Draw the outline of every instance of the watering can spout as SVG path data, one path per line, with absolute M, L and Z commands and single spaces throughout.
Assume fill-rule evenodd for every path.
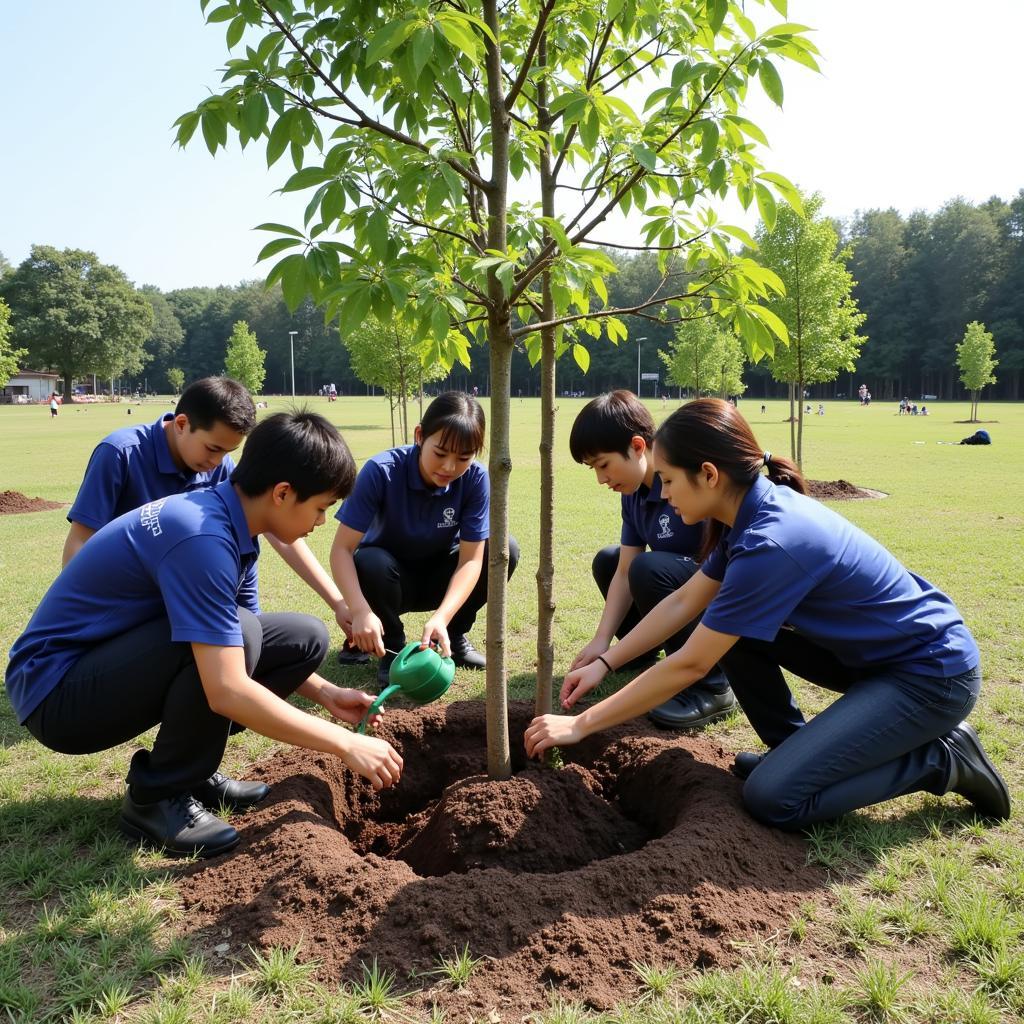
M 433 647 L 422 648 L 417 640 L 406 645 L 394 658 L 389 671 L 389 684 L 371 705 L 358 728 L 359 733 L 364 733 L 369 720 L 380 708 L 386 700 L 398 692 L 407 699 L 418 705 L 424 705 L 441 697 L 449 688 L 454 678 L 455 666 L 451 658 L 443 658 Z

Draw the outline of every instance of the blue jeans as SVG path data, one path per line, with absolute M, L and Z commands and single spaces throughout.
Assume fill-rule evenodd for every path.
M 790 630 L 782 630 L 772 643 L 742 638 L 722 660 L 738 701 L 758 734 L 772 749 L 747 779 L 742 796 L 751 814 L 766 824 L 793 831 L 901 795 L 922 791 L 940 795 L 947 791 L 952 765 L 951 754 L 942 737 L 959 724 L 974 707 L 981 685 L 980 667 L 951 677 L 934 677 L 893 668 L 854 670 L 840 664 L 833 655 Z M 842 695 L 806 724 L 783 678 L 780 666 Z

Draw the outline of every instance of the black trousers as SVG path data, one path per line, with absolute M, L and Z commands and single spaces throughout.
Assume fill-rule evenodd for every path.
M 365 545 L 357 548 L 354 557 L 360 587 L 371 609 L 382 622 L 384 647 L 397 652 L 406 641 L 401 615 L 406 612 L 435 610 L 440 604 L 458 564 L 459 546 L 456 542 L 447 554 L 421 559 L 400 559 L 383 547 Z M 477 584 L 448 625 L 449 636 L 465 635 L 472 627 L 478 613 L 486 604 L 488 542 L 485 542 L 483 567 Z M 519 561 L 520 551 L 517 541 L 510 535 L 508 574 L 510 579 Z
M 189 643 L 172 643 L 170 623 L 163 617 L 146 623 L 91 648 L 69 671 L 60 684 L 29 717 L 25 724 L 34 737 L 50 749 L 69 754 L 91 753 L 111 748 L 159 725 L 152 751 L 138 750 L 133 757 L 127 778 L 134 797 L 141 802 L 154 801 L 186 792 L 218 770 L 229 734 L 242 728 L 210 710 Z M 254 615 L 239 608 L 247 674 L 282 698 L 287 698 L 319 667 L 329 648 L 329 635 L 322 621 L 311 616 L 292 613 Z
M 637 556 L 629 566 L 628 581 L 633 603 L 615 634 L 620 640 L 633 629 L 658 603 L 685 583 L 698 571 L 699 566 L 690 558 L 668 552 L 647 551 Z M 592 562 L 592 573 L 602 595 L 606 598 L 618 564 L 620 548 L 617 544 L 600 549 Z M 699 617 L 664 642 L 665 654 L 672 654 L 682 647 L 700 621 Z M 720 666 L 716 666 L 693 686 L 705 686 L 720 691 L 728 687 L 729 683 L 725 673 Z

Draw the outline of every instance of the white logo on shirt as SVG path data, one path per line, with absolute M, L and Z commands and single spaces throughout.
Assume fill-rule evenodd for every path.
M 666 514 L 662 514 L 659 518 L 660 531 L 657 536 L 658 539 L 666 539 L 674 536 L 674 532 L 670 528 L 670 516 Z
M 157 501 L 151 502 L 141 507 L 140 512 L 140 522 L 143 527 L 150 531 L 154 537 L 161 535 L 162 531 L 159 520 L 160 512 L 167 499 L 165 498 Z
M 443 509 L 443 520 L 437 524 L 437 528 L 450 528 L 456 525 L 455 522 L 455 514 L 456 510 L 451 507 Z

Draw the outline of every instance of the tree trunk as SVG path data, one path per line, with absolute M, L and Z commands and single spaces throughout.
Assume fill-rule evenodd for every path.
M 419 422 L 422 423 L 424 410 L 424 388 L 422 368 L 422 363 L 419 363 L 418 368 L 418 389 L 419 411 Z
M 62 375 L 63 385 L 63 400 L 70 403 L 73 399 L 73 378 L 71 374 L 66 373 Z
M 790 414 L 789 419 L 791 439 L 791 458 L 796 462 L 796 444 L 795 425 L 796 421 L 794 405 L 794 398 L 796 385 L 792 382 L 788 383 L 789 394 Z
M 541 331 L 541 435 L 539 448 L 541 481 L 540 510 L 539 559 L 536 576 L 538 605 L 535 710 L 538 715 L 550 713 L 552 709 L 554 650 L 553 624 L 555 611 L 554 588 L 554 460 L 556 369 L 555 328 L 548 328 Z M 538 85 L 539 124 L 545 140 L 540 149 L 540 172 L 542 211 L 545 217 L 555 217 L 555 182 L 552 175 L 550 145 L 548 138 L 549 118 L 546 83 L 542 78 Z M 554 306 L 550 285 L 550 274 L 546 270 L 542 276 L 542 321 L 551 321 L 554 317 Z M 541 39 L 538 51 L 538 67 L 547 67 L 546 34 Z M 545 231 L 542 244 L 547 244 L 551 238 Z
M 491 490 L 487 599 L 486 682 L 487 753 L 488 775 L 493 780 L 508 779 L 512 773 L 508 729 L 506 655 L 506 625 L 508 550 L 508 495 L 512 464 L 509 446 L 511 366 L 513 350 L 510 303 L 492 269 L 488 276 L 487 332 L 490 352 L 491 433 L 489 467 Z M 507 221 L 510 121 L 505 105 L 500 52 L 501 36 L 498 0 L 482 0 L 482 14 L 491 34 L 485 41 L 484 70 L 492 140 L 491 175 L 487 189 L 487 248 L 504 253 L 507 249 Z
M 395 408 L 391 392 L 385 388 L 385 393 L 389 406 L 391 425 L 392 448 L 397 446 L 395 426 Z
M 801 397 L 798 409 L 798 419 L 796 449 L 796 463 L 802 473 L 802 445 L 804 422 L 804 402 L 803 395 L 804 391 L 803 382 L 799 381 L 797 386 Z

